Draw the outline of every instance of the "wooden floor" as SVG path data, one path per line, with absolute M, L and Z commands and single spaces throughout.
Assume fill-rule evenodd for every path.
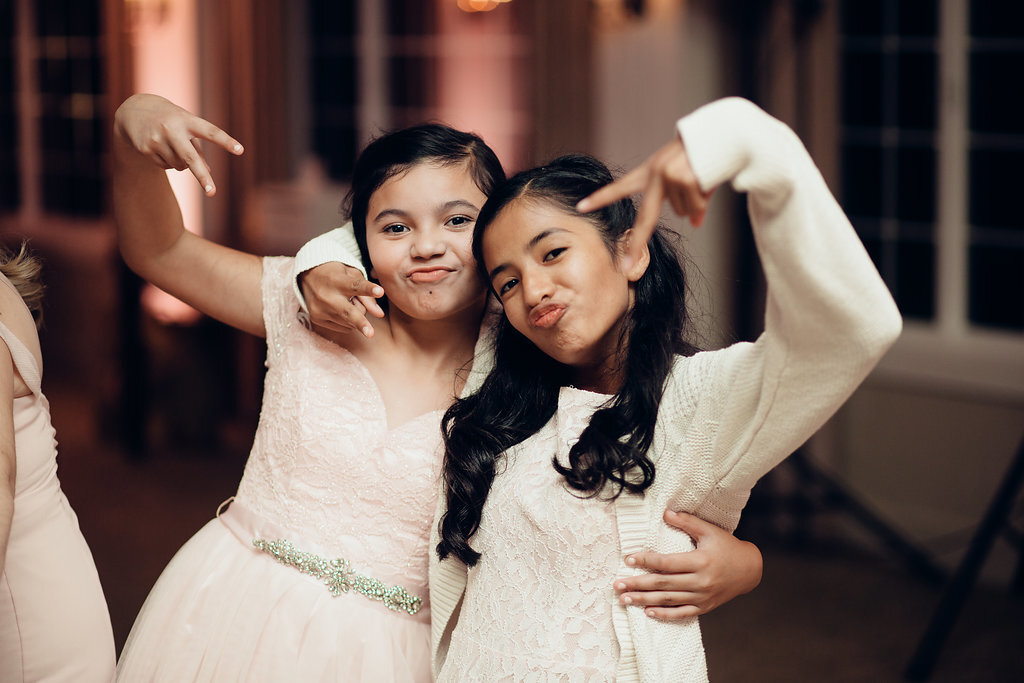
M 766 572 L 761 587 L 702 619 L 711 680 L 722 683 L 814 681 L 883 683 L 903 680 L 902 673 L 940 597 L 941 586 L 917 579 L 901 565 L 861 549 L 813 546 L 800 552 L 762 540 Z M 148 590 L 177 548 L 212 516 L 220 502 L 234 493 L 247 451 L 246 434 L 224 440 L 228 445 L 216 450 L 154 447 L 145 460 L 136 463 L 97 436 L 93 407 L 76 392 L 55 389 L 50 396 L 61 448 L 60 476 L 93 551 L 108 600 L 119 649 Z M 1024 681 L 1024 596 L 1015 596 L 999 585 L 975 589 L 937 663 L 932 681 L 954 683 L 969 681 Z

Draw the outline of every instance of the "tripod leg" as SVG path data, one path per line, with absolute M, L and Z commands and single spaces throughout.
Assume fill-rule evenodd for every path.
M 929 677 L 946 638 L 954 623 L 1000 530 L 1005 526 L 1013 503 L 1019 495 L 1024 478 L 1024 440 L 1001 483 L 958 568 L 951 580 L 905 672 L 905 677 L 912 681 L 924 681 Z
M 900 534 L 847 491 L 840 483 L 826 473 L 805 455 L 802 450 L 798 450 L 789 458 L 803 479 L 815 481 L 826 490 L 826 495 L 890 548 L 901 556 L 917 574 L 931 580 L 940 581 L 945 577 L 945 572 L 933 562 L 929 555 Z

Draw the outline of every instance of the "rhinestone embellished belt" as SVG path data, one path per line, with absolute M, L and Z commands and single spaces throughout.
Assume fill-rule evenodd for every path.
M 403 611 L 413 616 L 421 609 L 422 599 L 409 593 L 403 586 L 388 586 L 378 579 L 356 574 L 348 560 L 338 558 L 329 560 L 314 554 L 296 550 L 290 542 L 285 540 L 267 541 L 263 539 L 255 539 L 251 542 L 258 549 L 269 554 L 280 563 L 294 568 L 322 582 L 334 596 L 353 591 L 373 600 L 381 602 L 390 609 L 396 611 Z

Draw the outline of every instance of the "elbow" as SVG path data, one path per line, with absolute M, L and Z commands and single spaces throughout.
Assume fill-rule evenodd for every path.
M 903 326 L 903 319 L 894 301 L 890 298 L 887 306 L 885 306 L 879 316 L 877 323 L 878 331 L 877 329 L 878 344 L 880 351 L 879 355 L 884 354 L 896 341 L 902 332 Z
M 861 358 L 861 364 L 865 370 L 865 374 L 873 368 L 896 342 L 902 331 L 903 321 L 894 303 L 890 301 L 890 305 L 877 309 L 871 319 L 863 321 L 860 333 L 856 335 L 858 351 L 853 353 Z

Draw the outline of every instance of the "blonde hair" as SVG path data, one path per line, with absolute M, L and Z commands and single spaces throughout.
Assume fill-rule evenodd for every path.
M 27 242 L 23 241 L 17 253 L 0 245 L 0 272 L 11 281 L 36 320 L 38 325 L 41 319 L 41 304 L 45 288 L 39 277 L 42 266 L 39 260 L 30 253 L 27 246 Z

